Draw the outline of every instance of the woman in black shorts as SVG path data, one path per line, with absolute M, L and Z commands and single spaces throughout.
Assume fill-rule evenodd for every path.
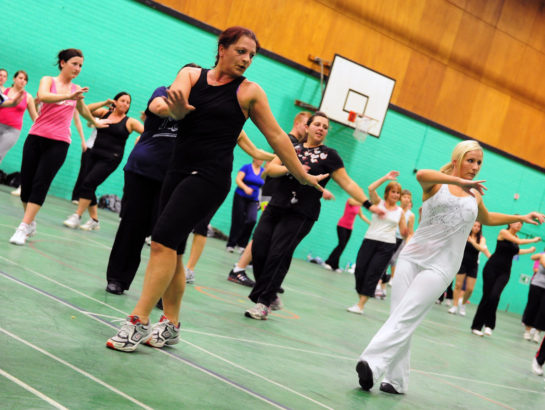
M 475 284 L 477 278 L 479 253 L 483 252 L 489 259 L 491 255 L 486 245 L 486 240 L 482 233 L 482 224 L 476 220 L 473 226 L 466 244 L 461 265 L 456 277 L 455 288 L 453 294 L 453 305 L 447 312 L 453 314 L 459 313 L 462 316 L 466 316 L 465 305 L 472 294 Z M 465 290 L 463 296 L 463 301 L 459 307 L 458 303 L 464 282 L 465 280 Z
M 197 223 L 220 206 L 230 189 L 234 146 L 247 118 L 251 118 L 283 161 L 300 183 L 316 186 L 324 176 L 308 175 L 301 165 L 289 140 L 272 115 L 265 92 L 258 85 L 245 79 L 243 75 L 260 47 L 253 31 L 240 27 L 231 27 L 220 34 L 215 67 L 210 70 L 188 67 L 180 71 L 168 92 L 169 116 L 179 120 L 178 135 L 168 171 L 161 193 L 161 212 L 152 234 L 151 252 L 141 296 L 136 306 L 118 333 L 107 341 L 107 347 L 123 351 L 133 351 L 142 340 L 155 347 L 178 343 L 179 330 L 179 312 L 186 281 L 181 256 L 180 246 Z M 149 315 L 162 295 L 165 315 L 152 328 L 149 323 Z

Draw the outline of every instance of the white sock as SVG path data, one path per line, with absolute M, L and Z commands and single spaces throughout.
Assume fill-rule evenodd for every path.
M 245 268 L 240 268 L 237 263 L 233 269 L 234 274 L 235 273 L 244 272 L 245 270 Z

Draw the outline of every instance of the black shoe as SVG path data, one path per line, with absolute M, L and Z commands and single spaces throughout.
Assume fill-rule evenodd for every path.
M 359 383 L 362 389 L 368 391 L 373 387 L 373 374 L 371 369 L 366 361 L 358 361 L 356 368 L 359 378 Z
M 281 287 L 279 287 L 277 293 L 283 294 L 284 293 L 284 289 Z
M 122 286 L 119 282 L 118 282 L 113 281 L 109 282 L 105 290 L 110 293 L 118 295 L 120 295 L 124 293 L 124 290 Z
M 157 302 L 156 306 L 158 309 L 163 310 L 163 305 L 162 298 Z
M 391 384 L 386 382 L 382 382 L 379 389 L 380 391 L 391 394 L 403 394 L 399 392 L 398 392 Z
M 246 272 L 242 271 L 235 273 L 234 273 L 232 269 L 229 274 L 227 279 L 230 281 L 243 285 L 243 286 L 252 287 L 255 285 L 255 282 L 248 277 L 245 273 Z

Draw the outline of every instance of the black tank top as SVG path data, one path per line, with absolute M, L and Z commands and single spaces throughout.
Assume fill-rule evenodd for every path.
M 191 89 L 189 101 L 196 109 L 179 122 L 178 133 L 170 166 L 170 171 L 176 171 L 186 173 L 197 173 L 207 179 L 221 183 L 230 183 L 233 158 L 233 151 L 239 135 L 246 120 L 237 98 L 237 89 L 245 78 L 240 77 L 226 84 L 219 86 L 210 86 L 207 82 L 208 69 L 202 69 L 198 81 Z
M 462 263 L 466 268 L 474 267 L 477 266 L 478 262 L 478 257 L 479 251 L 468 241 L 465 246 Z
M 511 241 L 505 240 L 498 240 L 497 243 L 496 250 L 487 263 L 490 267 L 497 271 L 502 272 L 510 272 L 512 264 L 513 257 L 518 254 L 519 250 L 519 246 Z
M 97 129 L 96 139 L 92 149 L 92 152 L 103 157 L 122 160 L 126 142 L 130 133 L 127 129 L 126 123 L 130 117 L 125 116 L 122 120 L 117 123 L 111 124 L 108 127 Z M 110 117 L 111 111 L 102 118 L 104 119 Z

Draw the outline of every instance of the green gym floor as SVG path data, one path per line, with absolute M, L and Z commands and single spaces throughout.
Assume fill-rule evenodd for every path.
M 238 256 L 224 252 L 224 242 L 210 238 L 196 270 L 196 282 L 187 287 L 182 307 L 182 340 L 177 346 L 160 350 L 141 345 L 132 355 L 106 349 L 105 343 L 133 307 L 139 294 L 150 248 L 145 247 L 141 268 L 131 289 L 121 297 L 104 292 L 106 264 L 118 221 L 117 214 L 100 210 L 101 231 L 89 232 L 65 228 L 61 223 L 76 207 L 68 201 L 49 196 L 38 218 L 38 232 L 23 248 L 7 243 L 22 216 L 19 199 L 10 195 L 10 187 L 0 186 L 0 382 L 0 409 L 72 408 L 241 409 L 281 408 L 388 409 L 432 409 L 545 408 L 545 381 L 531 372 L 531 361 L 538 345 L 523 340 L 520 316 L 499 312 L 497 329 L 492 337 L 480 338 L 472 335 L 468 329 L 476 306 L 469 305 L 467 317 L 448 315 L 445 306 L 436 305 L 413 336 L 410 389 L 407 395 L 393 396 L 382 393 L 376 388 L 369 393 L 359 389 L 355 369 L 357 357 L 387 317 L 390 300 L 370 300 L 363 316 L 347 313 L 345 309 L 356 301 L 352 275 L 331 273 L 315 265 L 295 259 L 284 285 L 284 310 L 272 314 L 267 322 L 244 318 L 243 311 L 252 305 L 247 298 L 248 288 L 226 281 L 227 274 Z

